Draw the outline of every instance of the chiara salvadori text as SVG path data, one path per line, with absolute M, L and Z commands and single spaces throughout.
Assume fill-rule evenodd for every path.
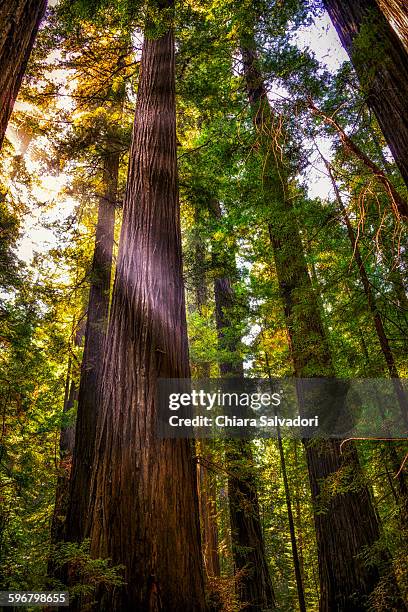
M 176 415 L 169 416 L 169 424 L 173 427 L 192 427 L 197 428 L 204 427 L 204 428 L 216 426 L 217 427 L 245 427 L 250 427 L 285 428 L 312 427 L 317 428 L 319 424 L 319 419 L 317 415 L 311 418 L 305 418 L 298 416 L 291 418 L 286 418 L 275 416 L 263 416 L 251 418 L 243 418 L 236 416 L 219 415 L 214 418 L 208 416 L 200 415 L 190 418 L 180 417 Z

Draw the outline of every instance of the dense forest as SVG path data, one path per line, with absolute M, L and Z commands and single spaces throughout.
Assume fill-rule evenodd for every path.
M 403 384 L 408 372 L 408 4 L 402 0 L 48 0 L 0 0 L 0 591 L 69 592 L 71 610 L 114 612 L 292 612 L 388 612 L 408 610 L 408 499 L 407 462 L 408 404 Z M 158 379 L 190 379 L 350 379 L 390 380 L 403 423 L 402 434 L 359 439 L 289 437 L 160 437 L 157 433 Z

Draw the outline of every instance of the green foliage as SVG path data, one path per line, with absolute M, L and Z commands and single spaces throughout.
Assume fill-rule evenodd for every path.
M 319 17 L 318 3 L 295 1 L 190 0 L 177 5 L 176 10 L 160 10 L 157 2 L 94 0 L 63 1 L 52 11 L 38 41 L 21 95 L 29 107 L 13 114 L 12 124 L 27 147 L 21 154 L 9 142 L 3 152 L 0 197 L 0 402 L 3 427 L 0 445 L 0 588 L 5 589 L 45 589 L 49 557 L 60 569 L 69 564 L 76 576 L 70 594 L 91 604 L 98 590 L 122 586 L 122 568 L 91 556 L 87 544 L 64 544 L 51 550 L 49 533 L 59 466 L 58 446 L 60 429 L 74 424 L 76 408 L 63 412 L 68 365 L 70 379 L 78 382 L 82 347 L 75 339 L 85 321 L 96 217 L 106 156 L 116 150 L 120 155 L 118 209 L 124 193 L 139 70 L 139 27 L 153 39 L 174 23 L 177 37 L 177 79 L 179 175 L 192 377 L 218 377 L 221 363 L 245 364 L 246 376 L 293 376 L 293 365 L 269 229 L 284 237 L 289 218 L 282 206 L 282 172 L 292 207 L 290 223 L 299 229 L 305 260 L 329 343 L 336 373 L 340 377 L 386 376 L 386 366 L 354 256 L 358 245 L 400 375 L 407 375 L 407 290 L 406 230 L 392 217 L 388 193 L 361 161 L 345 150 L 337 131 L 309 111 L 309 97 L 327 116 L 333 116 L 363 152 L 386 172 L 402 195 L 407 194 L 376 122 L 364 106 L 368 83 L 359 84 L 349 62 L 329 72 L 309 50 L 301 50 L 294 36 Z M 300 441 L 283 440 L 308 610 L 318 609 L 318 574 L 313 512 L 325 513 L 337 496 L 370 485 L 383 526 L 378 548 L 362 551 L 363 563 L 378 565 L 385 547 L 391 552 L 400 586 L 406 588 L 406 546 L 400 534 L 400 508 L 392 465 L 383 445 L 358 444 L 363 471 L 357 475 L 346 466 L 323 484 L 320 503 L 313 509 L 304 454 Z M 281 610 L 297 610 L 298 603 L 279 450 L 275 440 L 257 440 L 252 444 L 266 555 Z M 208 578 L 212 598 L 228 612 L 239 611 L 233 570 L 224 443 L 215 442 L 210 457 L 215 483 L 221 576 Z M 240 46 L 253 32 L 259 53 L 258 62 L 273 105 L 272 129 L 260 136 L 255 129 L 242 77 Z M 52 232 L 52 247 L 35 256 L 29 267 L 20 262 L 15 251 L 27 211 L 50 210 L 57 203 L 57 218 L 40 222 Z M 308 193 L 314 170 L 326 174 L 319 150 L 325 150 L 358 242 L 351 244 L 332 186 L 326 179 L 318 196 Z M 226 313 L 230 324 L 221 340 L 217 328 L 213 283 L 221 278 L 229 280 L 234 300 Z M 46 196 L 41 208 L 36 192 L 44 174 L 66 177 L 60 194 Z M 358 38 L 354 52 L 365 62 L 377 32 L 367 21 Z M 310 312 L 310 293 L 299 291 L 293 319 Z M 372 595 L 371 609 L 384 609 L 385 582 Z M 59 206 L 71 197 L 75 202 L 66 217 Z M 310 359 L 310 375 L 322 374 Z M 382 48 L 367 67 L 382 59 Z M 395 445 L 401 462 L 406 449 Z M 244 475 L 248 466 L 238 463 L 237 471 Z
M 57 569 L 62 569 L 69 566 L 70 576 L 70 583 L 68 590 L 70 597 L 70 601 L 74 601 L 78 599 L 85 600 L 84 609 L 88 608 L 91 609 L 94 603 L 92 599 L 99 589 L 107 590 L 123 585 L 123 566 L 112 566 L 109 559 L 100 559 L 91 557 L 89 550 L 89 540 L 84 540 L 81 544 L 70 542 L 62 543 L 55 546 L 50 555 Z M 65 588 L 63 584 L 55 584 L 53 588 Z

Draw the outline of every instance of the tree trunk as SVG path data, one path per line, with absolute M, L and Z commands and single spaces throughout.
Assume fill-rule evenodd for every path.
M 85 536 L 85 530 L 89 512 L 91 473 L 94 458 L 96 427 L 99 407 L 97 397 L 100 380 L 104 346 L 108 318 L 114 237 L 115 206 L 116 202 L 119 166 L 119 152 L 106 153 L 104 161 L 102 184 L 104 193 L 99 199 L 98 218 L 96 228 L 94 253 L 91 272 L 91 279 L 88 303 L 84 352 L 82 360 L 78 402 L 75 443 L 65 537 L 67 541 L 81 542 Z
M 367 273 L 365 267 L 362 255 L 358 246 L 355 233 L 342 200 L 339 189 L 336 182 L 331 165 L 323 157 L 335 194 L 339 210 L 344 220 L 356 264 L 367 301 L 373 320 L 377 336 L 385 362 L 386 362 L 389 374 L 393 382 L 394 389 L 400 409 L 403 422 L 408 426 L 408 407 L 406 395 L 403 387 L 401 381 L 394 357 L 384 325 L 382 316 L 377 306 L 376 299 Z M 401 526 L 407 531 L 408 509 L 408 489 L 404 472 L 398 474 L 398 483 L 401 506 Z M 388 448 L 390 458 L 397 473 L 399 468 L 400 463 L 394 447 L 390 444 Z M 387 417 L 383 414 L 384 421 Z
M 353 63 L 369 106 L 375 114 L 381 129 L 407 186 L 408 186 L 408 115 L 406 108 L 408 97 L 408 53 L 398 36 L 379 8 L 375 0 L 324 0 L 324 5 L 343 44 Z
M 279 424 L 277 430 L 277 437 L 284 488 L 286 505 L 287 509 L 293 561 L 297 589 L 299 608 L 300 612 L 306 612 L 306 606 L 301 564 L 296 537 L 295 527 L 292 507 L 292 503 L 286 466 L 286 461 L 282 438 Z M 269 362 L 268 354 L 265 351 L 265 361 L 268 377 L 271 384 L 271 393 L 273 393 L 272 377 Z
M 394 27 L 406 48 L 408 51 L 408 6 L 405 0 L 376 0 L 382 11 L 392 26 Z
M 320 612 L 362 612 L 367 609 L 367 599 L 381 581 L 380 565 L 366 566 L 360 556 L 364 548 L 377 544 L 380 535 L 377 518 L 368 489 L 361 483 L 362 477 L 356 449 L 351 443 L 346 453 L 340 453 L 340 441 L 331 439 L 315 443 L 305 442 L 305 446 L 314 510 L 319 563 L 320 587 Z M 268 227 L 290 343 L 290 348 L 296 377 L 334 377 L 335 373 L 328 342 L 306 264 L 303 247 L 288 191 L 288 171 L 282 162 L 281 151 L 273 151 L 275 139 L 279 139 L 273 112 L 268 100 L 265 86 L 258 65 L 257 53 L 253 34 L 247 34 L 241 43 L 245 81 L 262 155 L 263 181 L 265 198 L 271 209 L 270 223 Z M 352 474 L 354 489 L 324 498 L 324 482 L 342 472 Z M 394 578 L 391 573 L 388 586 L 390 610 L 395 600 L 404 609 L 398 593 Z M 380 563 L 390 571 L 389 557 L 385 552 Z
M 395 390 L 403 421 L 408 429 L 408 406 L 405 394 L 399 375 L 392 350 L 385 330 L 382 317 L 377 305 L 375 297 L 363 261 L 353 228 L 344 205 L 330 165 L 325 159 L 324 161 L 335 192 L 338 207 L 346 226 L 348 236 L 364 290 L 369 308 L 372 316 L 378 339 L 390 376 L 393 381 Z
M 275 598 L 265 552 L 261 522 L 255 473 L 251 446 L 249 440 L 226 440 L 226 461 L 228 473 L 228 489 L 231 531 L 232 547 L 239 600 L 247 612 L 268 612 L 276 610 Z
M 7 125 L 15 103 L 40 24 L 46 10 L 47 0 L 4 0 L 0 6 L 0 149 L 1 149 Z
M 310 99 L 309 104 L 312 113 L 322 118 L 325 122 L 336 130 L 339 136 L 346 153 L 351 153 L 364 164 L 367 169 L 373 176 L 384 188 L 389 200 L 391 209 L 397 220 L 401 217 L 406 223 L 408 219 L 408 203 L 406 199 L 400 195 L 384 171 L 364 153 L 364 152 L 345 132 L 339 124 L 333 117 L 329 117 L 315 106 Z
M 122 228 L 104 362 L 96 448 L 97 456 L 93 478 L 93 505 L 90 524 L 91 552 L 95 557 L 104 557 L 124 566 L 124 586 L 99 595 L 99 611 L 128 612 L 200 612 L 206 609 L 204 593 L 198 514 L 196 474 L 192 445 L 188 440 L 158 438 L 156 428 L 157 405 L 156 394 L 158 378 L 189 378 L 189 364 L 182 267 L 176 151 L 175 76 L 174 34 L 171 28 L 157 38 L 144 40 Z M 173 2 L 158 2 L 159 9 L 172 8 Z
M 206 440 L 200 441 L 200 455 L 204 459 L 203 463 L 199 462 L 197 468 L 199 503 L 204 565 L 207 578 L 220 577 L 220 564 L 218 550 L 218 532 L 216 518 L 217 513 L 216 502 L 216 484 L 214 476 L 208 469 L 208 463 L 211 457 L 211 451 Z
M 197 480 L 203 556 L 206 578 L 220 577 L 220 564 L 218 548 L 217 506 L 216 483 L 214 475 L 208 468 L 212 458 L 211 443 L 204 439 L 196 443 L 200 460 L 197 464 Z M 200 227 L 201 221 L 199 209 L 196 205 L 195 214 L 195 223 L 196 231 L 194 247 L 194 259 L 193 282 L 195 293 L 195 308 L 199 314 L 203 315 L 204 308 L 208 306 L 209 296 L 205 267 L 206 251 L 206 246 L 200 235 Z M 205 362 L 194 364 L 195 375 L 199 379 L 208 379 L 210 375 L 210 362 Z
M 232 547 L 239 600 L 248 612 L 272 611 L 276 609 L 275 598 L 264 546 L 257 489 L 251 445 L 248 440 L 235 440 L 231 439 L 226 441 L 226 462 L 228 474 L 228 491 Z M 237 318 L 236 307 L 236 299 L 230 279 L 223 275 L 227 271 L 232 271 L 235 266 L 235 260 L 223 247 L 221 251 L 213 245 L 213 266 L 218 272 L 214 281 L 216 323 L 220 349 L 228 357 L 219 364 L 221 376 L 243 377 L 243 365 L 239 353 L 240 334 L 236 329 Z M 218 202 L 214 200 L 211 204 L 212 211 L 218 219 L 222 216 Z
M 51 528 L 51 543 L 56 543 L 62 541 L 64 532 L 68 501 L 68 494 L 75 437 L 75 424 L 62 428 L 60 435 L 59 454 L 60 458 L 59 473 L 57 480 L 55 499 L 55 504 Z M 71 364 L 67 377 L 67 391 L 64 403 L 63 412 L 65 414 L 74 407 L 74 403 L 77 399 L 78 391 L 75 381 L 71 379 Z M 52 573 L 49 566 L 49 576 Z

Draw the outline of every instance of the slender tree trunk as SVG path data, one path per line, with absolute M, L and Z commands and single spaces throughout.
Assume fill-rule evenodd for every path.
M 299 559 L 301 574 L 303 581 L 305 576 L 304 563 L 304 541 L 302 521 L 300 499 L 299 483 L 296 479 L 295 488 L 295 500 L 297 531 L 298 536 L 297 540 L 298 546 Z M 299 468 L 298 453 L 298 440 L 295 439 L 293 442 L 294 454 L 294 460 L 296 473 L 298 473 Z
M 68 541 L 82 541 L 85 536 L 85 530 L 89 511 L 91 474 L 94 457 L 96 428 L 99 407 L 97 397 L 100 379 L 109 308 L 112 262 L 114 238 L 114 227 L 119 165 L 119 153 L 115 151 L 105 154 L 102 183 L 103 193 L 99 198 L 98 217 L 96 228 L 94 253 L 91 272 L 90 292 L 88 302 L 84 352 L 82 361 L 78 400 L 76 431 L 65 538 Z
M 315 514 L 315 524 L 318 549 L 320 582 L 320 612 L 363 612 L 367 606 L 367 599 L 379 584 L 382 577 L 379 565 L 366 566 L 360 556 L 364 549 L 377 543 L 380 535 L 378 521 L 369 491 L 365 485 L 356 483 L 362 478 L 357 452 L 351 443 L 347 453 L 340 453 L 340 440 L 323 440 L 319 444 L 304 442 Z M 329 345 L 324 330 L 317 302 L 308 272 L 302 243 L 288 192 L 288 171 L 281 160 L 281 152 L 273 151 L 273 142 L 278 138 L 276 120 L 268 100 L 265 86 L 258 65 L 254 35 L 248 32 L 241 43 L 245 79 L 249 100 L 263 155 L 263 181 L 265 197 L 271 208 L 271 218 L 268 229 L 274 253 L 275 264 L 284 310 L 294 368 L 295 376 L 301 378 L 317 376 L 330 378 L 335 376 Z M 330 496 L 323 506 L 324 483 L 342 470 L 350 471 L 356 479 L 354 490 Z M 391 609 L 395 601 L 403 608 L 392 572 L 387 585 Z M 382 563 L 390 573 L 389 555 L 385 551 Z
M 228 489 L 231 531 L 232 547 L 239 600 L 249 612 L 267 612 L 276 610 L 275 598 L 265 553 L 253 459 L 251 447 L 249 440 L 226 440 L 226 460 L 228 472 Z
M 211 456 L 211 452 L 207 440 L 202 440 L 199 445 L 200 449 L 200 455 L 205 460 L 198 463 L 198 481 L 199 503 L 203 553 L 204 564 L 207 578 L 220 577 L 220 564 L 218 550 L 218 532 L 216 518 L 217 513 L 216 502 L 216 484 L 214 476 L 208 469 L 208 462 Z
M 378 339 L 391 379 L 393 379 L 395 391 L 400 408 L 402 417 L 408 428 L 408 405 L 404 390 L 402 386 L 392 350 L 385 330 L 381 314 L 377 306 L 376 300 L 368 277 L 352 225 L 343 204 L 341 196 L 330 165 L 326 161 L 326 165 L 335 193 L 337 203 L 346 226 L 348 236 L 364 290 L 370 311 L 372 315 Z
M 226 461 L 228 473 L 228 490 L 232 547 L 239 600 L 248 612 L 270 611 L 276 609 L 275 597 L 265 552 L 251 444 L 248 440 L 231 440 L 226 440 Z M 236 299 L 230 278 L 224 276 L 226 270 L 232 271 L 235 266 L 235 260 L 232 264 L 230 253 L 225 254 L 225 250 L 213 246 L 213 268 L 219 271 L 214 281 L 214 287 L 216 322 L 220 349 L 229 356 L 219 364 L 221 376 L 243 377 L 243 365 L 239 353 L 240 333 L 235 329 L 237 320 Z M 211 205 L 212 211 L 218 219 L 222 216 L 218 201 L 213 201 Z
M 3 0 L 0 5 L 0 149 L 1 149 L 7 125 L 15 103 L 40 24 L 46 10 L 47 0 Z
M 59 470 L 56 487 L 54 511 L 51 526 L 51 543 L 55 545 L 64 539 L 66 520 L 69 498 L 69 486 L 72 467 L 72 459 L 74 450 L 75 438 L 75 423 L 61 427 L 59 449 Z M 76 374 L 72 357 L 70 356 L 68 362 L 63 411 L 64 416 L 74 408 L 74 404 L 78 397 L 78 387 L 76 379 Z M 77 347 L 81 346 L 85 330 L 84 319 L 82 319 L 76 327 L 74 339 L 74 345 Z M 53 556 L 50 556 L 48 564 L 48 576 L 59 577 L 60 571 L 56 569 Z M 73 333 L 75 330 L 75 323 L 73 326 Z
M 298 597 L 299 608 L 300 612 L 306 612 L 306 606 L 301 567 L 297 544 L 291 497 L 288 478 L 287 474 L 285 454 L 279 425 L 278 424 L 277 433 L 278 447 L 279 451 L 282 474 L 284 486 L 285 498 L 287 510 L 293 560 Z M 265 351 L 265 358 L 268 377 L 272 384 L 272 379 L 268 356 Z M 271 383 L 271 392 L 273 392 L 273 388 Z
M 364 261 L 357 243 L 355 233 L 342 200 L 341 195 L 330 165 L 323 157 L 335 194 L 337 203 L 341 214 L 345 223 L 355 262 L 357 266 L 368 304 L 373 320 L 378 340 L 391 378 L 393 382 L 395 392 L 400 409 L 403 421 L 408 426 L 408 405 L 406 395 L 403 387 L 401 381 L 394 357 L 384 325 L 382 315 L 378 308 L 373 290 L 365 268 Z M 406 530 L 408 517 L 408 490 L 405 475 L 402 471 L 398 477 L 398 482 L 401 505 L 401 518 L 404 529 Z M 400 463 L 393 446 L 389 444 L 388 448 L 390 457 L 392 461 L 394 469 L 398 472 Z
M 407 50 L 408 50 L 408 6 L 405 0 L 376 0 L 382 11 L 390 23 L 396 30 Z
M 345 151 L 352 154 L 363 163 L 366 168 L 373 176 L 384 188 L 389 200 L 391 209 L 396 219 L 403 218 L 406 223 L 408 219 L 408 203 L 406 199 L 402 197 L 381 167 L 369 158 L 364 152 L 346 133 L 340 125 L 334 118 L 327 115 L 315 106 L 311 100 L 309 100 L 309 106 L 313 114 L 317 115 L 322 118 L 325 122 L 336 130 L 339 136 Z
M 214 475 L 208 468 L 212 455 L 210 442 L 204 439 L 196 442 L 200 459 L 197 465 L 197 479 L 203 556 L 206 578 L 220 577 L 220 563 L 218 551 L 218 542 L 216 484 Z M 204 315 L 204 309 L 208 306 L 209 296 L 205 267 L 206 253 L 206 246 L 199 234 L 201 223 L 200 212 L 197 206 L 195 213 L 195 224 L 197 232 L 195 237 L 193 281 L 195 292 L 195 308 L 200 315 Z M 210 375 L 210 362 L 196 363 L 194 368 L 197 379 L 208 379 Z
M 187 440 L 158 438 L 156 428 L 157 404 L 156 394 L 158 378 L 189 378 L 189 366 L 182 265 L 176 154 L 175 57 L 173 29 L 169 29 L 155 39 L 144 38 L 140 77 L 117 267 L 104 362 L 97 439 L 90 526 L 91 552 L 95 557 L 104 557 L 124 566 L 124 586 L 100 595 L 98 610 L 112 612 L 200 612 L 206 609 L 202 568 L 195 465 L 192 444 Z M 162 9 L 173 8 L 173 2 L 158 2 L 159 15 L 165 19 Z
M 324 5 L 336 29 L 342 43 L 349 54 L 354 65 L 368 104 L 375 114 L 382 131 L 407 186 L 408 186 L 408 115 L 406 108 L 408 97 L 408 53 L 398 36 L 379 8 L 375 0 L 324 0 Z

